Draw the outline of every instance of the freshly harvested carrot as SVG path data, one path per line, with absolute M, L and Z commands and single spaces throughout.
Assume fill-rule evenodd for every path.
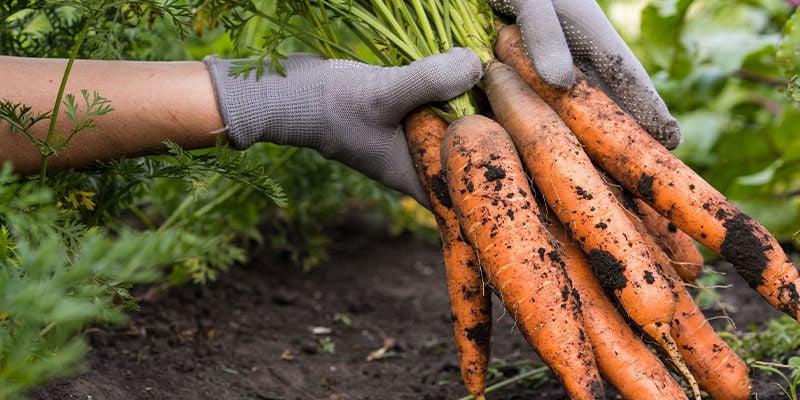
M 704 264 L 704 259 L 693 238 L 678 228 L 641 199 L 634 199 L 636 213 L 647 228 L 648 233 L 652 235 L 659 247 L 663 249 L 670 260 L 670 264 L 684 282 L 693 282 L 701 275 Z
M 585 253 L 575 245 L 571 237 L 562 224 L 554 218 L 548 218 L 552 221 L 547 226 L 552 235 L 562 243 L 564 267 L 581 299 L 581 307 L 585 320 L 592 322 L 586 324 L 587 333 L 591 341 L 601 375 L 616 388 L 622 397 L 629 400 L 674 399 L 687 399 L 686 395 L 659 358 L 645 345 L 629 326 L 605 293 L 593 272 Z
M 800 276 L 776 240 L 765 227 L 750 217 L 654 139 L 597 86 L 591 84 L 578 69 L 576 86 L 567 90 L 557 90 L 544 83 L 536 74 L 526 56 L 518 26 L 509 26 L 500 30 L 495 46 L 495 51 L 499 59 L 514 67 L 521 76 L 559 115 L 573 131 L 592 160 L 627 189 L 646 202 L 680 229 L 733 265 L 738 273 L 773 306 L 796 319 L 800 318 Z
M 558 116 L 519 76 L 514 69 L 500 62 L 491 62 L 485 69 L 484 79 L 488 98 L 497 119 L 511 136 L 527 167 L 528 172 L 549 206 L 587 255 L 602 285 L 614 293 L 631 319 L 666 351 L 692 387 L 696 387 L 671 336 L 671 325 L 676 308 L 675 296 L 669 283 L 644 240 L 634 226 L 623 207 L 619 204 L 573 134 Z
M 674 285 L 677 296 L 677 308 L 672 327 L 672 334 L 687 365 L 701 388 L 716 400 L 744 400 L 750 398 L 751 388 L 748 366 L 718 335 L 702 313 L 684 284 L 683 280 L 674 269 L 666 252 L 662 250 L 653 236 L 644 235 L 655 257 L 662 265 L 666 265 L 665 272 Z M 635 199 L 618 187 L 610 186 L 611 190 L 621 203 L 629 206 L 631 220 L 640 232 L 647 232 L 649 228 L 644 220 L 638 218 L 639 212 Z
M 463 231 L 476 250 L 484 273 L 490 285 L 514 319 L 521 332 L 563 385 L 571 399 L 595 399 L 604 398 L 602 382 L 585 328 L 577 296 L 562 266 L 559 253 L 551 235 L 544 228 L 521 162 L 512 142 L 503 128 L 491 119 L 477 114 L 457 119 L 448 128 L 442 143 L 441 154 L 452 204 Z
M 478 400 L 484 399 L 490 351 L 491 322 L 491 293 L 485 286 L 479 272 L 479 268 L 474 249 L 461 235 L 461 229 L 452 208 L 444 177 L 440 155 L 441 141 L 448 124 L 435 115 L 423 109 L 418 109 L 409 114 L 405 119 L 405 130 L 408 146 L 423 188 L 429 196 L 431 209 L 436 219 L 441 242 L 456 345 L 458 352 L 461 374 L 467 389 Z
M 749 398 L 751 393 L 751 385 L 748 366 L 728 345 L 715 331 L 703 314 L 686 288 L 681 278 L 675 272 L 672 277 L 678 296 L 678 307 L 672 329 L 672 333 L 687 364 L 701 387 L 715 400 L 744 400 Z

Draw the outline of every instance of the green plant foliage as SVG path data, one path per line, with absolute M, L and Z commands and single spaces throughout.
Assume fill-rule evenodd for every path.
M 780 43 L 777 54 L 778 59 L 785 76 L 788 78 L 800 73 L 800 11 L 796 9 L 784 27 L 783 38 Z
M 788 80 L 787 91 L 790 98 L 797 102 L 800 102 L 800 24 L 800 8 L 796 9 L 791 18 L 786 24 L 784 28 L 784 36 L 779 45 L 777 53 L 777 58 L 785 78 Z
M 188 152 L 169 142 L 162 154 L 131 160 L 120 160 L 83 169 L 50 174 L 46 159 L 66 148 L 73 137 L 94 126 L 94 122 L 113 110 L 112 101 L 86 87 L 79 95 L 60 91 L 51 112 L 34 115 L 28 106 L 3 99 L 0 103 L 0 120 L 33 143 L 43 158 L 40 179 L 15 176 L 7 163 L 0 170 L 0 354 L 0 398 L 18 398 L 23 390 L 53 377 L 74 373 L 88 347 L 81 333 L 92 325 L 123 322 L 125 310 L 135 310 L 137 299 L 128 290 L 136 284 L 156 282 L 177 275 L 196 282 L 206 282 L 231 265 L 246 260 L 242 232 L 252 232 L 262 219 L 252 208 L 234 206 L 236 199 L 210 201 L 188 214 L 189 206 L 155 209 L 147 204 L 161 204 L 160 199 L 148 196 L 154 186 L 170 185 L 181 204 L 194 205 L 207 192 L 235 187 L 250 194 L 239 200 L 258 199 L 258 205 L 277 208 L 287 203 L 282 189 L 254 158 L 221 145 L 204 151 Z M 144 46 L 136 33 L 165 28 L 168 19 L 176 39 L 188 34 L 189 5 L 172 1 L 113 2 L 109 1 L 18 1 L 0 4 L 0 53 L 20 56 L 116 58 L 133 55 L 136 46 Z M 51 125 L 46 138 L 35 137 L 29 132 L 33 125 L 46 122 Z M 57 116 L 69 119 L 73 127 L 63 133 L 53 129 Z M 69 77 L 69 62 L 64 74 L 64 82 Z
M 91 228 L 81 223 L 71 204 L 54 201 L 59 196 L 52 189 L 13 175 L 7 163 L 0 172 L 0 398 L 13 398 L 22 390 L 49 378 L 74 372 L 78 362 L 88 348 L 80 332 L 91 324 L 118 323 L 124 319 L 123 309 L 135 308 L 136 299 L 127 292 L 133 283 L 154 282 L 162 276 L 164 266 L 204 258 L 207 252 L 219 244 L 216 236 L 203 237 L 178 229 L 166 229 L 158 231 L 136 231 L 126 228 L 112 232 L 104 228 Z
M 684 66 L 688 61 L 688 50 L 682 42 L 680 34 L 683 28 L 687 11 L 694 0 L 679 0 L 677 1 L 651 1 L 643 11 L 641 25 L 648 28 L 642 30 L 642 41 L 647 45 L 642 47 L 650 61 L 671 73 L 676 79 L 683 76 L 679 75 L 688 69 Z
M 787 316 L 782 316 L 767 323 L 765 327 L 760 328 L 755 326 L 751 327 L 749 332 L 743 334 L 740 338 L 728 340 L 734 349 L 746 362 L 751 363 L 758 360 L 769 360 L 779 363 L 785 363 L 800 347 L 800 325 L 793 319 Z
M 13 0 L 0 3 L 0 54 L 39 57 L 45 56 L 50 57 L 69 58 L 71 51 L 77 48 L 79 58 L 115 59 L 128 58 L 147 36 L 129 34 L 144 27 L 151 28 L 160 20 L 165 18 L 170 20 L 180 37 L 186 36 L 192 16 L 190 5 L 178 0 L 143 0 L 120 2 L 108 0 L 74 0 L 70 1 L 22 0 Z M 86 41 L 86 46 L 82 46 L 81 31 L 88 26 L 91 32 Z

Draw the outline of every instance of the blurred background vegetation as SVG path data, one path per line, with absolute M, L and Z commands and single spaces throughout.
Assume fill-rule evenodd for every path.
M 16 397 L 25 388 L 73 371 L 87 348 L 80 332 L 90 324 L 120 322 L 127 307 L 134 308 L 136 300 L 128 291 L 133 284 L 147 282 L 204 283 L 235 263 L 245 263 L 251 246 L 264 242 L 287 256 L 299 268 L 312 268 L 325 259 L 330 238 L 324 229 L 356 212 L 393 233 L 413 232 L 436 244 L 435 225 L 429 213 L 409 199 L 309 150 L 262 144 L 241 153 L 223 147 L 188 153 L 174 147 L 168 153 L 48 175 L 47 186 L 3 168 L 0 178 L 0 399 Z M 795 7 L 785 0 L 600 0 L 600 4 L 652 76 L 653 81 L 682 126 L 685 141 L 675 152 L 696 171 L 787 243 L 792 243 L 800 226 L 800 36 Z M 198 60 L 211 53 L 226 57 L 273 57 L 310 49 L 284 30 L 292 16 L 275 9 L 277 2 L 178 0 L 115 2 L 104 0 L 46 1 L 7 0 L 0 5 L 0 56 L 69 57 L 83 26 L 90 26 L 78 58 L 145 60 Z

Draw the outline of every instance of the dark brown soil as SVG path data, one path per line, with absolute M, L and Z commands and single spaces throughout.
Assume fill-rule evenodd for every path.
M 317 399 L 340 400 L 373 399 L 459 399 L 467 394 L 460 382 L 455 350 L 451 337 L 449 311 L 439 249 L 411 236 L 391 237 L 376 232 L 342 228 L 336 232 L 330 260 L 307 274 L 265 248 L 254 250 L 250 265 L 236 267 L 205 287 L 190 285 L 171 289 L 144 304 L 125 326 L 94 330 L 88 334 L 93 347 L 84 374 L 55 382 L 28 394 L 34 399 L 128 400 L 145 399 Z M 496 321 L 492 337 L 496 371 L 514 377 L 520 370 L 541 365 L 500 306 L 495 306 Z M 744 327 L 779 315 L 736 277 L 731 277 L 736 286 L 725 293 L 725 300 L 737 325 Z M 521 383 L 491 393 L 489 399 L 562 399 L 563 391 L 553 378 L 543 384 Z M 753 375 L 757 399 L 787 398 L 778 385 L 762 375 Z M 368 362 L 369 356 L 388 342 L 394 343 L 383 356 Z

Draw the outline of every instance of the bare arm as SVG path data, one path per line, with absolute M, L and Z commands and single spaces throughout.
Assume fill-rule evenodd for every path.
M 212 147 L 220 135 L 227 141 L 226 135 L 220 133 L 224 125 L 218 111 L 216 99 L 207 68 L 202 62 L 149 62 L 77 60 L 74 65 L 68 83 L 66 93 L 74 93 L 78 99 L 82 88 L 111 100 L 112 112 L 95 118 L 97 129 L 80 132 L 73 139 L 68 149 L 48 160 L 49 169 L 60 169 L 84 166 L 98 161 L 140 155 L 144 150 L 161 147 L 163 141 L 170 140 L 190 149 Z M 0 56 L 0 69 L 3 73 L 0 98 L 30 106 L 35 114 L 52 110 L 67 60 L 19 58 Z M 39 154 L 26 136 L 20 133 L 12 133 L 8 123 L 0 121 L 0 163 L 11 160 L 17 172 L 26 174 L 37 172 L 40 166 Z M 42 121 L 34 127 L 33 133 L 40 138 L 46 137 L 48 121 Z M 57 128 L 62 132 L 69 132 L 71 122 L 61 114 Z

